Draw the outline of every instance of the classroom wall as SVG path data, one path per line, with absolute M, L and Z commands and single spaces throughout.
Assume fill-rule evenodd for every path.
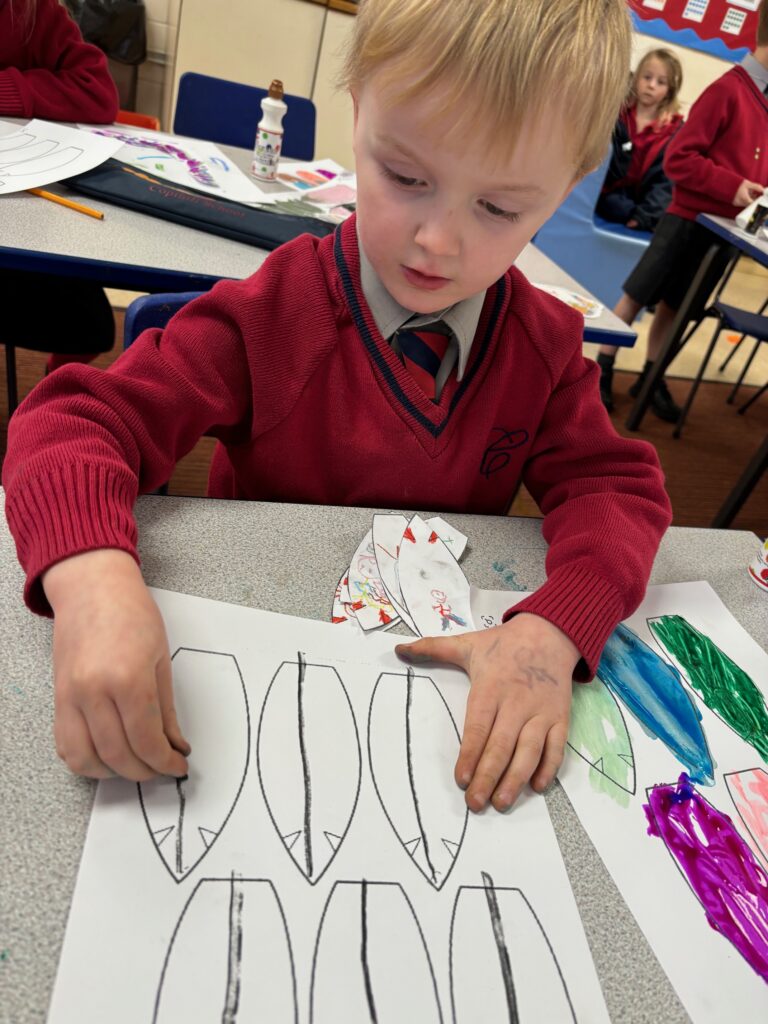
M 344 47 L 354 25 L 354 17 L 300 0 L 227 0 L 227 18 L 221 17 L 219 8 L 208 0 L 147 0 L 149 17 L 159 25 L 164 6 L 181 6 L 175 55 L 169 51 L 173 35 L 168 21 L 165 28 L 169 65 L 164 90 L 163 123 L 170 128 L 178 80 L 183 71 L 193 70 L 264 87 L 275 77 L 283 79 L 287 91 L 313 98 L 318 110 L 317 156 L 330 156 L 345 166 L 353 167 L 352 136 L 352 105 L 349 96 L 335 88 Z M 680 103 L 685 113 L 701 92 L 732 65 L 705 53 L 676 46 L 642 34 L 635 34 L 632 55 L 633 67 L 646 50 L 666 45 L 676 53 L 683 64 L 684 80 Z M 154 39 L 164 38 L 160 28 L 156 28 Z

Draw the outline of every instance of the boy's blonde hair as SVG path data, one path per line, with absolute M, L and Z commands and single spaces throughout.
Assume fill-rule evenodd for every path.
M 633 104 L 637 101 L 637 86 L 644 67 L 651 59 L 655 59 L 664 64 L 667 76 L 668 89 L 666 97 L 659 105 L 658 111 L 659 115 L 679 113 L 680 106 L 678 96 L 682 86 L 683 76 L 683 71 L 681 63 L 673 52 L 665 48 L 659 48 L 651 50 L 644 54 L 637 66 L 631 80 L 629 102 Z
M 441 98 L 438 114 L 448 115 L 451 137 L 477 138 L 480 124 L 480 142 L 501 158 L 511 153 L 525 117 L 544 117 L 552 101 L 564 112 L 572 163 L 578 176 L 587 173 L 601 163 L 625 93 L 630 59 L 631 26 L 626 0 L 362 0 L 342 76 L 342 85 L 356 91 L 377 71 L 393 102 L 402 102 L 434 89 Z

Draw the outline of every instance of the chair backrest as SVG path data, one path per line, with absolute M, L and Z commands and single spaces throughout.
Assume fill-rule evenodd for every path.
M 607 156 L 602 165 L 578 183 L 567 198 L 542 227 L 533 240 L 537 247 L 611 309 L 622 295 L 622 284 L 647 248 L 651 236 L 643 232 L 636 232 L 613 225 L 607 226 L 605 221 L 596 222 L 594 212 L 607 169 L 608 161 Z
M 266 89 L 187 71 L 180 77 L 173 127 L 173 133 L 252 150 L 255 142 L 257 125 L 262 116 L 261 101 L 269 93 Z M 305 97 L 286 94 L 287 112 L 283 120 L 285 135 L 283 150 L 285 156 L 303 160 L 314 159 L 316 114 L 314 103 Z
M 132 301 L 126 310 L 124 324 L 124 348 L 128 348 L 145 329 L 152 328 L 164 328 L 171 317 L 187 303 L 205 293 L 197 292 L 184 292 L 142 296 Z

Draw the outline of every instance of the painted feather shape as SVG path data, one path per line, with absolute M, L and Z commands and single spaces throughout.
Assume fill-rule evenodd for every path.
M 358 798 L 361 772 L 361 752 L 353 711 L 344 684 L 334 668 L 309 663 L 300 652 L 297 662 L 282 662 L 269 686 L 259 724 L 257 758 L 259 776 L 265 801 L 274 826 L 286 850 L 308 882 L 315 884 L 333 860 L 349 829 Z
M 625 705 L 646 729 L 661 740 L 684 767 L 694 781 L 711 785 L 714 781 L 714 766 L 701 722 L 701 715 L 682 683 L 678 672 L 621 622 L 609 637 L 597 670 L 597 675 Z
M 379 1024 L 400 1024 L 407 1021 L 417 1021 L 421 1024 L 443 1024 L 434 973 L 424 937 L 412 906 L 400 885 L 386 882 L 340 881 L 334 885 L 324 909 L 317 936 L 312 975 L 310 1024 L 337 1024 L 341 1021 L 370 1021 Z
M 292 951 L 283 909 L 271 881 L 260 879 L 242 879 L 234 876 L 228 879 L 202 879 L 194 889 L 179 918 L 168 948 L 157 992 L 153 1024 L 176 1024 L 180 1021 L 220 1021 L 224 1024 L 246 1021 L 268 1021 L 272 1024 L 296 1024 L 298 1017 Z
M 520 889 L 494 886 L 492 879 L 484 873 L 482 886 L 461 886 L 456 895 L 451 923 L 450 970 L 454 1024 L 495 1024 L 500 1021 L 513 1022 L 557 1022 L 576 1021 L 569 993 L 552 945 L 529 901 Z
M 631 741 L 622 712 L 613 694 L 600 679 L 596 678 L 591 683 L 574 684 L 571 717 L 567 745 L 590 766 L 590 779 L 594 788 L 607 793 L 624 806 L 628 806 L 628 797 L 636 792 L 636 777 L 634 756 Z
M 649 626 L 657 640 L 681 668 L 683 676 L 708 707 L 741 738 L 748 743 L 768 762 L 768 711 L 763 695 L 749 675 L 709 638 L 694 627 L 683 616 L 669 615 L 649 620 Z
M 412 862 L 437 890 L 443 886 L 458 856 L 466 829 L 468 812 L 463 795 L 453 781 L 453 771 L 460 747 L 460 737 L 451 713 L 442 695 L 430 677 L 417 675 L 409 668 L 407 674 L 385 673 L 379 676 L 371 700 L 369 715 L 369 759 L 375 788 L 386 817 Z
M 688 884 L 702 905 L 710 926 L 726 938 L 761 977 L 768 982 L 768 876 L 734 826 L 730 818 L 721 812 L 699 794 L 683 772 L 677 784 L 658 786 L 648 790 L 648 804 L 645 808 L 649 824 L 649 834 L 662 839 Z
M 739 772 L 727 773 L 723 776 L 730 796 L 747 832 L 748 839 L 753 848 L 768 866 L 768 773 L 761 767 Z
M 181 648 L 173 656 L 174 691 L 178 715 L 194 752 L 189 761 L 189 774 L 185 779 L 158 778 L 138 784 L 139 801 L 150 836 L 162 861 L 175 881 L 180 882 L 201 862 L 217 839 L 235 807 L 245 780 L 250 746 L 250 726 L 248 702 L 243 679 L 236 659 L 230 654 Z

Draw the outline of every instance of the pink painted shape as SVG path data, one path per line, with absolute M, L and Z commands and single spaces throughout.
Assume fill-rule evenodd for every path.
M 736 773 L 726 774 L 725 779 L 732 801 L 747 830 L 747 839 L 754 850 L 768 865 L 768 773 L 760 767 Z

